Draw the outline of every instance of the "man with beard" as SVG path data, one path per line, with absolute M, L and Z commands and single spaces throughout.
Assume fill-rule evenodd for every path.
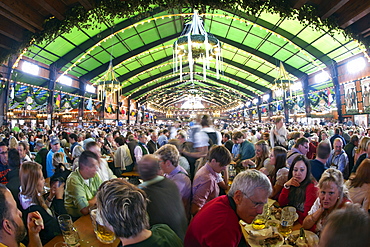
M 1 184 L 5 184 L 8 183 L 7 174 L 10 170 L 9 166 L 8 165 L 8 149 L 7 145 L 3 142 L 0 142 L 0 182 Z
M 22 219 L 22 213 L 18 209 L 15 201 L 11 193 L 6 188 L 4 185 L 0 184 L 0 247 L 25 247 L 21 242 L 24 238 L 26 236 L 27 232 Z M 37 247 L 41 247 L 42 245 L 39 235 L 39 232 L 44 228 L 41 216 L 38 212 L 33 212 L 28 214 L 27 221 L 29 243 L 28 246 Z

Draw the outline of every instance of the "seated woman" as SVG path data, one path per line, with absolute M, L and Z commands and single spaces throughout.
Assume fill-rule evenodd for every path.
M 319 187 L 319 195 L 307 215 L 303 222 L 303 227 L 310 230 L 315 232 L 319 235 L 321 232 L 327 219 L 331 212 L 341 208 L 345 207 L 346 203 L 351 203 L 346 194 L 346 187 L 345 187 L 342 173 L 338 170 L 333 168 L 329 168 L 322 174 L 321 178 L 318 183 Z
M 67 178 L 71 172 L 72 171 L 68 170 L 66 166 L 67 166 L 64 162 L 64 158 L 65 154 L 60 152 L 58 153 L 54 153 L 52 163 L 55 169 L 55 171 L 53 175 L 50 179 L 50 181 L 53 181 L 59 178 L 63 178 L 63 182 L 67 180 Z
M 261 172 L 265 173 L 269 178 L 273 187 L 273 191 L 271 195 L 270 196 L 271 199 L 277 199 L 282 189 L 284 184 L 288 181 L 288 176 L 289 170 L 286 166 L 287 150 L 282 147 L 278 146 L 273 148 L 271 154 L 270 152 L 270 157 L 268 165 L 267 163 L 264 168 L 261 168 Z
M 295 207 L 299 216 L 298 221 L 301 224 L 311 208 L 317 197 L 317 187 L 315 187 L 315 180 L 311 173 L 311 166 L 309 160 L 303 155 L 298 155 L 293 161 L 291 166 L 289 170 L 288 178 L 289 180 L 285 183 L 278 200 L 280 206 L 285 206 L 287 205 Z
M 263 140 L 259 140 L 261 141 L 256 142 L 255 147 L 255 155 L 253 158 L 245 160 L 242 161 L 242 165 L 246 168 L 251 168 L 251 167 L 256 169 L 259 170 L 265 166 L 269 161 L 269 151 L 268 144 Z
M 53 202 L 55 213 L 62 214 L 67 213 L 64 207 L 63 195 L 64 193 L 64 183 L 60 184 L 56 183 L 51 189 L 46 201 L 44 199 L 41 194 L 43 193 L 45 180 L 42 173 L 42 166 L 35 162 L 28 161 L 22 164 L 20 171 L 21 190 L 19 196 L 20 203 L 24 212 L 22 216 L 26 216 L 30 212 L 38 211 L 42 216 L 44 223 L 44 229 L 40 231 L 40 239 L 44 245 L 57 235 L 61 233 L 57 219 L 54 217 L 52 212 L 49 208 Z
M 370 208 L 370 159 L 365 159 L 360 165 L 356 172 L 356 174 L 354 178 L 346 182 L 346 186 L 348 187 L 349 191 L 349 195 L 353 203 L 356 203 L 360 205 L 367 212 Z

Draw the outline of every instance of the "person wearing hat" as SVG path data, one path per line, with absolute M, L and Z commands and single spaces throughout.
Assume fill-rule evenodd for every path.
M 54 173 L 54 169 L 53 162 L 52 163 L 54 153 L 61 152 L 65 154 L 64 157 L 64 163 L 67 163 L 66 156 L 66 155 L 63 148 L 60 145 L 60 141 L 58 137 L 59 136 L 51 136 L 50 141 L 50 145 L 51 149 L 49 151 L 47 155 L 46 162 L 46 167 L 47 177 L 51 177 Z

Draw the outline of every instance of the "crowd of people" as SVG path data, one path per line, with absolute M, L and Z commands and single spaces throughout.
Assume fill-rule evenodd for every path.
M 314 232 L 324 239 L 319 246 L 351 246 L 344 240 L 334 245 L 329 237 L 344 230 L 343 222 L 337 219 L 362 216 L 363 227 L 369 227 L 370 191 L 370 129 L 364 129 L 358 126 L 336 125 L 332 126 L 322 125 L 305 126 L 294 124 L 286 126 L 282 117 L 276 117 L 271 123 L 235 125 L 231 124 L 215 125 L 208 115 L 198 116 L 197 121 L 186 123 L 178 121 L 172 125 L 150 125 L 111 127 L 34 129 L 23 127 L 17 132 L 4 128 L 0 136 L 0 183 L 8 187 L 0 186 L 0 242 L 6 246 L 16 246 L 2 240 L 14 233 L 13 243 L 28 243 L 31 247 L 44 245 L 57 235 L 61 234 L 56 216 L 68 213 L 75 220 L 84 215 L 88 215 L 91 208 L 96 206 L 107 227 L 111 229 L 121 241 L 122 246 L 248 246 L 239 225 L 239 219 L 251 224 L 255 217 L 261 213 L 268 198 L 275 199 L 281 207 L 293 205 L 299 215 L 298 222 L 306 229 Z M 141 180 L 122 178 L 122 174 L 133 170 L 138 172 Z M 34 219 L 43 218 L 43 226 L 35 225 Z M 360 237 L 366 242 L 363 246 L 370 242 L 368 233 Z M 46 192 L 45 179 L 50 180 L 50 187 Z M 28 237 L 24 239 L 25 225 L 28 229 Z

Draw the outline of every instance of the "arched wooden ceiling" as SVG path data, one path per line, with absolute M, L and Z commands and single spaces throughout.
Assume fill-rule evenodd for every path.
M 68 33 L 63 33 L 54 39 L 33 44 L 23 56 L 56 67 L 59 71 L 97 84 L 103 77 L 111 60 L 117 78 L 121 84 L 123 94 L 141 102 L 158 100 L 160 95 L 163 100 L 159 102 L 162 107 L 181 100 L 190 87 L 203 95 L 211 104 L 227 106 L 231 103 L 229 99 L 244 101 L 269 92 L 273 81 L 278 75 L 277 68 L 281 60 L 293 80 L 300 79 L 308 74 L 324 69 L 334 61 L 337 62 L 363 52 L 363 46 L 344 36 L 342 32 L 332 34 L 326 29 L 318 29 L 302 24 L 296 19 L 291 19 L 263 11 L 259 11 L 250 16 L 241 9 L 210 10 L 202 14 L 206 29 L 223 43 L 223 74 L 217 80 L 214 67 L 208 72 L 206 82 L 199 74 L 202 70 L 201 66 L 195 65 L 195 82 L 189 82 L 187 77 L 189 70 L 185 65 L 184 74 L 184 81 L 180 81 L 179 73 L 173 73 L 172 52 L 172 45 L 180 35 L 187 20 L 191 17 L 192 8 L 177 10 L 154 6 L 152 12 L 138 13 L 128 18 L 116 18 L 100 23 L 91 23 L 94 27 L 75 29 Z M 17 42 L 28 37 L 13 33 L 9 26 L 14 26 L 13 31 L 20 27 L 36 33 L 43 28 L 39 21 L 51 17 L 61 19 L 70 7 L 81 4 L 84 8 L 93 9 L 93 0 L 67 1 L 28 0 L 15 2 L 6 0 L 0 4 L 0 14 L 4 17 L 0 21 L 8 26 L 0 25 L 0 37 L 7 36 L 0 40 L 0 46 L 4 48 L 6 40 L 13 39 Z M 365 24 L 369 18 L 370 4 L 359 0 L 335 1 L 310 1 L 290 0 L 291 7 L 298 9 L 307 5 L 318 5 L 321 18 L 335 16 L 342 28 L 356 29 L 358 34 L 366 41 L 369 37 L 370 27 Z M 24 5 L 29 6 L 28 11 Z

